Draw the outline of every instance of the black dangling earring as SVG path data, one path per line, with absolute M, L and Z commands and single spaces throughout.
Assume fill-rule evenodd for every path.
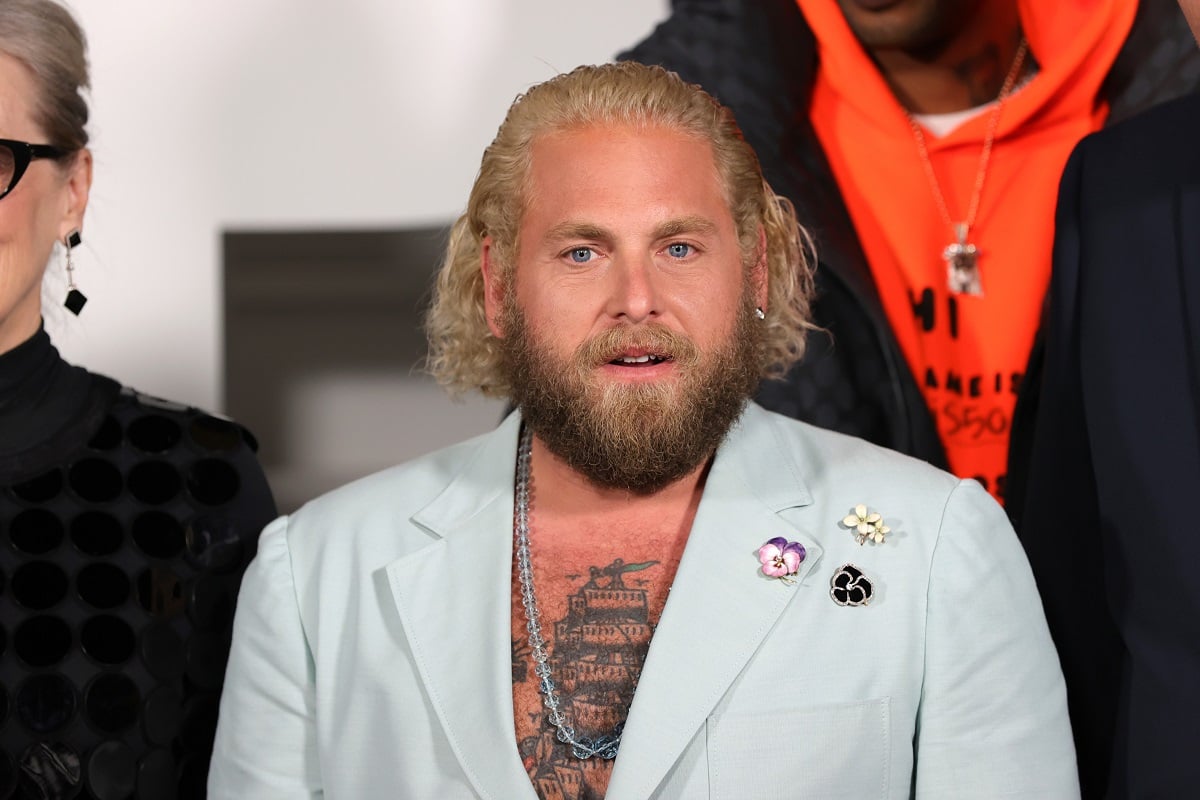
M 65 268 L 66 272 L 68 293 L 64 302 L 65 307 L 75 315 L 79 315 L 87 301 L 86 297 L 77 287 L 74 281 L 74 268 L 71 251 L 81 243 L 82 239 L 79 230 L 74 230 L 66 236 L 63 243 L 65 248 L 66 258 Z

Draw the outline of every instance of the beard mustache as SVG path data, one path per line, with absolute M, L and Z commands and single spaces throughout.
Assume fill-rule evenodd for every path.
M 731 333 L 710 352 L 703 354 L 689 337 L 656 323 L 614 327 L 582 343 L 567 361 L 557 360 L 528 325 L 510 292 L 502 318 L 504 365 L 513 392 L 512 401 L 521 409 L 523 420 L 551 452 L 596 485 L 643 495 L 653 493 L 692 472 L 711 457 L 758 385 L 762 364 L 763 330 L 754 315 L 753 297 L 747 285 Z M 632 349 L 672 360 L 676 374 L 672 379 L 629 383 L 600 380 L 598 369 Z

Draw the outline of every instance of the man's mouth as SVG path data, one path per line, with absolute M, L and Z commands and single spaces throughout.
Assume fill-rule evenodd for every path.
M 623 366 L 631 366 L 652 365 L 672 360 L 669 356 L 665 356 L 652 354 L 634 355 L 619 356 L 608 363 Z

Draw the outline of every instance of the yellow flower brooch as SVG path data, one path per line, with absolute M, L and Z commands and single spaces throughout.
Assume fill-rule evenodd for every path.
M 884 543 L 887 535 L 891 529 L 885 524 L 881 515 L 876 512 L 868 512 L 867 505 L 859 504 L 854 507 L 853 513 L 847 516 L 842 520 L 842 524 L 853 530 L 857 543 L 862 546 L 868 539 L 877 544 Z

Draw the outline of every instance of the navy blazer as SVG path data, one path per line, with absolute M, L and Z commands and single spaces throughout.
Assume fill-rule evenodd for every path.
M 1032 563 L 1065 672 L 1085 798 L 1194 797 L 1200 782 L 1200 589 L 1195 563 L 1199 537 L 1192 504 L 1200 497 L 1200 96 L 1196 93 L 1082 140 L 1066 166 L 1060 192 L 1050 303 L 1047 358 L 1026 502 L 1019 532 Z

